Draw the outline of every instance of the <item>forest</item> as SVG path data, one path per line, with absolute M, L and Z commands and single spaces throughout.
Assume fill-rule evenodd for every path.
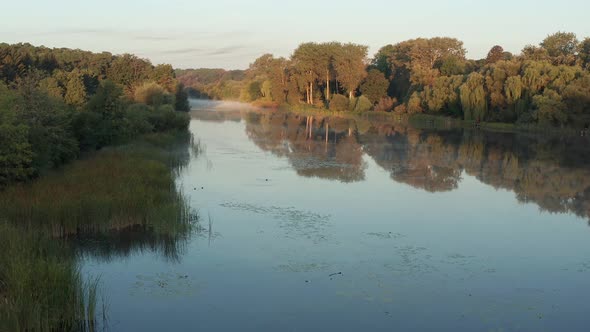
M 246 71 L 226 71 L 222 69 L 202 69 L 177 71 L 178 80 L 186 85 L 193 96 L 253 102 L 257 105 L 275 107 L 286 105 L 291 109 L 306 108 L 328 109 L 339 112 L 391 112 L 401 115 L 425 114 L 450 117 L 469 121 L 580 128 L 588 128 L 590 120 L 590 37 L 580 41 L 574 33 L 558 32 L 548 36 L 539 45 L 526 45 L 519 55 L 506 52 L 500 45 L 492 46 L 486 58 L 477 60 L 467 58 L 463 42 L 454 38 L 418 38 L 383 47 L 369 60 L 367 46 L 338 42 L 301 44 L 288 59 L 267 54 L 257 58 Z
M 176 78 L 172 65 L 153 65 L 148 61 L 129 54 L 115 55 L 106 52 L 98 53 L 61 48 L 36 47 L 29 44 L 0 44 L 0 148 L 0 189 L 8 184 L 25 181 L 37 177 L 44 172 L 58 167 L 86 153 L 111 145 L 124 143 L 139 135 L 172 130 L 185 130 L 188 126 L 188 117 L 185 113 L 189 108 L 186 90 Z

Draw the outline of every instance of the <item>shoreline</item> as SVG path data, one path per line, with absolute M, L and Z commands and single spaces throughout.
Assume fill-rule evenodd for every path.
M 252 110 L 269 111 L 279 111 L 308 116 L 334 117 L 355 120 L 368 120 L 372 122 L 386 124 L 400 124 L 419 129 L 452 130 L 453 129 L 469 129 L 484 130 L 490 132 L 540 135 L 538 134 L 560 135 L 571 137 L 590 137 L 590 132 L 586 131 L 582 136 L 582 130 L 568 127 L 552 127 L 536 125 L 520 125 L 512 123 L 494 122 L 480 122 L 479 126 L 476 126 L 476 121 L 463 120 L 446 116 L 442 116 L 422 113 L 412 114 L 397 114 L 393 112 L 378 112 L 374 111 L 360 112 L 340 112 L 308 105 L 300 105 L 295 106 L 286 104 L 280 105 L 271 105 L 254 102 L 249 103 L 232 100 L 214 100 L 200 99 L 203 100 L 223 103 L 225 102 L 238 103 L 252 108 Z

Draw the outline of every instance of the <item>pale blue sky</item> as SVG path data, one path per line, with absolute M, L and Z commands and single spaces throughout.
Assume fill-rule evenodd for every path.
M 590 35 L 590 1 L 586 0 L 497 0 L 493 1 L 441 0 L 402 1 L 386 0 L 339 1 L 300 0 L 294 1 L 262 0 L 175 0 L 103 0 L 99 1 L 73 0 L 21 0 L 4 2 L 0 14 L 0 42 L 29 42 L 36 45 L 77 48 L 94 51 L 127 52 L 151 59 L 155 63 L 170 63 L 180 68 L 196 67 L 246 68 L 256 57 L 266 52 L 287 57 L 298 44 L 307 41 L 341 41 L 361 43 L 370 46 L 370 56 L 383 45 L 417 37 L 450 36 L 464 40 L 470 58 L 482 58 L 493 45 L 499 44 L 509 51 L 518 53 L 526 43 L 539 43 L 547 34 L 561 30 L 575 32 L 580 39 Z

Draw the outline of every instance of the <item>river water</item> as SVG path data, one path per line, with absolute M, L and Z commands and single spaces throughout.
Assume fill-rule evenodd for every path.
M 83 273 L 101 277 L 101 292 L 106 299 L 110 331 L 441 331 L 588 331 L 590 294 L 590 150 L 587 139 L 490 133 L 474 130 L 415 129 L 399 123 L 356 119 L 310 117 L 267 111 L 250 111 L 240 106 L 198 102 L 193 110 L 190 128 L 200 149 L 179 172 L 177 184 L 200 216 L 199 228 L 180 243 L 173 243 L 176 252 L 147 245 L 131 249 L 140 236 L 129 237 L 119 255 L 85 255 L 82 262 Z

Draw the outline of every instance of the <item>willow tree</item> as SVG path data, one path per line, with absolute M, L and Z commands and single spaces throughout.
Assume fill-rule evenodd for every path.
M 368 52 L 368 46 L 349 43 L 341 46 L 334 55 L 334 66 L 336 73 L 337 80 L 341 83 L 343 88 L 348 92 L 350 98 L 354 97 L 355 93 L 363 79 L 367 76 L 366 67 L 366 60 Z
M 465 120 L 484 120 L 487 112 L 487 98 L 484 86 L 485 82 L 484 76 L 476 72 L 469 75 L 466 82 L 460 87 L 460 98 Z
M 514 104 L 521 99 L 523 91 L 523 86 L 522 81 L 520 76 L 512 76 L 507 78 L 504 85 L 504 89 L 507 102 L 510 104 Z
M 496 63 L 486 66 L 483 71 L 483 75 L 485 76 L 485 83 L 489 96 L 490 104 L 490 108 L 495 110 L 504 109 L 507 105 L 504 89 L 506 79 L 511 76 L 515 76 L 519 74 L 521 66 L 520 62 L 506 61 L 497 61 Z
M 429 111 L 433 112 L 446 111 L 450 113 L 456 113 L 459 108 L 459 89 L 464 80 L 464 75 L 456 75 L 454 76 L 443 76 L 436 79 L 433 85 L 424 87 L 423 98 L 425 103 Z

